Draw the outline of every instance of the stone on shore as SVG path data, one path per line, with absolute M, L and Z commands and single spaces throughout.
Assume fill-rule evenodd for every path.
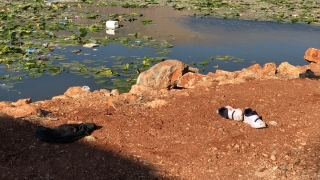
M 278 66 L 277 71 L 277 76 L 281 77 L 294 78 L 298 78 L 300 73 L 302 72 L 296 67 L 292 65 L 287 62 L 283 62 Z
M 305 52 L 304 59 L 310 62 L 319 63 L 320 63 L 320 49 L 312 48 L 310 48 Z
M 148 88 L 150 88 L 154 90 L 167 89 L 171 89 L 175 87 L 176 87 L 178 81 L 182 76 L 188 72 L 193 71 L 191 72 L 197 71 L 193 68 L 190 68 L 185 64 L 180 61 L 176 60 L 166 60 L 155 65 L 148 70 L 141 73 L 138 78 L 136 84 L 138 85 L 142 85 Z

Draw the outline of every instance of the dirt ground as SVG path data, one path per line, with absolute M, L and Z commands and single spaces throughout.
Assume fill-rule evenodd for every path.
M 274 80 L 249 81 L 243 84 L 233 85 L 213 85 L 207 88 L 173 90 L 166 94 L 158 97 L 166 102 L 164 106 L 152 108 L 137 104 L 133 105 L 127 104 L 114 109 L 106 106 L 106 100 L 99 98 L 93 98 L 86 100 L 49 100 L 39 103 L 42 109 L 51 113 L 43 117 L 26 117 L 22 119 L 1 119 L 0 130 L 0 173 L 1 179 L 219 179 L 320 179 L 320 139 L 319 122 L 320 82 L 316 80 L 303 79 L 283 80 Z M 66 144 L 47 144 L 36 139 L 35 132 L 37 125 L 52 127 L 69 122 L 68 121 L 94 122 L 103 128 L 94 131 L 91 135 L 97 139 L 81 139 L 74 143 Z M 253 129 L 247 124 L 223 118 L 217 114 L 217 108 L 228 105 L 238 108 L 250 107 L 256 111 L 269 126 L 264 129 Z M 153 98 L 141 97 L 142 101 L 151 101 Z

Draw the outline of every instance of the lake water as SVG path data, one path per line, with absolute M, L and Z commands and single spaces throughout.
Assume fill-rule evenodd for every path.
M 274 62 L 277 66 L 282 62 L 286 61 L 293 65 L 305 65 L 309 63 L 303 59 L 305 51 L 310 47 L 320 48 L 320 27 L 301 24 L 284 24 L 272 22 L 247 21 L 243 20 L 210 18 L 190 17 L 191 12 L 185 11 L 175 11 L 169 8 L 127 9 L 115 8 L 98 9 L 110 13 L 125 13 L 129 14 L 133 12 L 139 13 L 143 13 L 144 17 L 151 19 L 156 24 L 142 25 L 140 19 L 131 23 L 126 22 L 123 27 L 118 30 L 115 35 L 106 34 L 105 31 L 90 35 L 95 36 L 101 36 L 120 37 L 132 33 L 137 33 L 156 38 L 159 43 L 167 42 L 169 44 L 173 45 L 173 48 L 165 48 L 168 52 L 159 54 L 155 48 L 142 46 L 139 48 L 129 48 L 119 43 L 110 43 L 106 46 L 98 46 L 96 51 L 80 47 L 67 47 L 55 50 L 54 54 L 64 54 L 67 59 L 58 61 L 54 63 L 65 63 L 78 62 L 86 65 L 86 67 L 91 67 L 104 65 L 110 67 L 118 66 L 122 64 L 141 61 L 144 56 L 151 57 L 161 57 L 165 59 L 177 59 L 190 65 L 199 68 L 201 73 L 215 72 L 216 68 L 229 71 L 241 70 L 255 63 L 263 64 L 269 62 Z M 14 84 L 10 89 L 0 86 L 0 101 L 15 101 L 21 98 L 26 98 L 30 97 L 33 101 L 49 99 L 53 96 L 62 95 L 70 86 L 82 86 L 86 85 L 90 87 L 91 91 L 103 88 L 111 89 L 118 88 L 123 92 L 127 90 L 130 86 L 126 81 L 134 76 L 135 72 L 131 73 L 119 70 L 119 76 L 104 78 L 108 82 L 104 84 L 94 84 L 98 80 L 93 77 L 74 74 L 66 71 L 54 76 L 48 74 L 44 74 L 37 78 L 24 78 L 20 83 Z M 0 64 L 0 76 L 7 74 L 4 64 Z M 212 59 L 218 56 L 223 56 L 234 57 L 233 59 L 223 60 Z M 70 53 L 71 49 L 82 49 L 82 54 Z M 78 20 L 85 24 L 87 20 Z M 203 62 L 207 62 L 205 66 L 201 65 Z

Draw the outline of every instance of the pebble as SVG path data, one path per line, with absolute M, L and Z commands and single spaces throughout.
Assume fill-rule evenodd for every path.
M 267 154 L 263 153 L 262 156 L 267 157 L 265 158 L 269 157 Z
M 269 121 L 269 124 L 275 126 L 277 125 L 277 122 L 275 121 Z
M 90 142 L 91 141 L 96 141 L 96 137 L 92 136 L 85 136 L 84 140 L 85 138 L 85 140 Z
M 270 158 L 271 158 L 271 160 L 275 161 L 276 159 L 275 155 L 272 154 Z

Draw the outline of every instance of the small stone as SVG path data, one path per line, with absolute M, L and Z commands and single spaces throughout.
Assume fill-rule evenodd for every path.
M 304 146 L 306 145 L 306 142 L 301 142 L 300 144 Z
M 277 125 L 277 122 L 275 121 L 269 121 L 269 124 L 275 126 Z
M 257 171 L 260 172 L 264 172 L 267 168 L 263 166 L 263 167 L 258 168 Z
M 276 156 L 272 154 L 271 157 L 270 155 L 271 160 L 275 161 L 276 160 Z
M 83 138 L 87 141 L 96 141 L 96 137 L 92 136 L 86 136 Z
M 267 158 L 270 157 L 266 154 L 264 153 L 261 155 Z

